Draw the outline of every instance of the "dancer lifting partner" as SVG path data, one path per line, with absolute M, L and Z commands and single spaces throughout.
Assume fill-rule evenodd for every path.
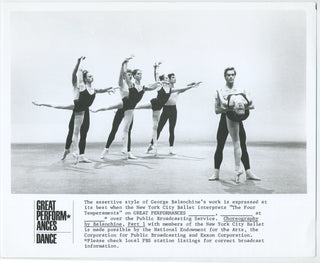
M 216 114 L 221 114 L 217 135 L 217 146 L 214 158 L 214 163 L 215 167 L 214 174 L 208 179 L 212 181 L 219 180 L 219 173 L 223 155 L 223 149 L 229 132 L 233 141 L 235 164 L 235 180 L 238 184 L 240 176 L 243 172 L 240 162 L 242 161 L 245 169 L 247 179 L 252 180 L 261 180 L 251 172 L 249 158 L 246 145 L 246 135 L 242 121 L 246 119 L 249 115 L 249 109 L 253 109 L 253 104 L 246 91 L 240 90 L 234 86 L 234 81 L 236 74 L 236 70 L 233 68 L 227 68 L 224 72 L 224 76 L 227 84 L 221 89 L 217 93 L 215 101 L 215 108 Z
M 132 75 L 134 79 L 133 83 L 127 73 L 127 65 L 129 61 L 134 57 L 132 56 L 124 61 L 122 71 L 125 77 L 124 79 L 129 89 L 129 95 L 122 98 L 122 103 L 117 104 L 106 108 L 97 109 L 92 111 L 95 112 L 106 110 L 118 109 L 123 107 L 124 115 L 124 120 L 123 135 L 122 139 L 123 143 L 123 150 L 122 150 L 125 159 L 129 159 L 128 158 L 133 155 L 131 153 L 129 157 L 128 148 L 128 138 L 130 127 L 132 123 L 134 110 L 137 104 L 143 97 L 145 91 L 150 91 L 156 89 L 159 83 L 157 82 L 148 86 L 145 86 L 141 84 L 142 75 L 142 71 L 140 69 L 136 69 L 132 71 Z
M 159 76 L 158 69 L 161 63 L 155 63 L 154 68 L 154 75 L 156 81 L 160 81 L 161 85 L 160 85 L 157 93 L 157 97 L 153 99 L 149 102 L 143 105 L 139 105 L 136 109 L 152 109 L 153 115 L 152 114 L 153 120 L 153 129 L 152 136 L 153 146 L 149 145 L 147 152 L 153 150 L 155 155 L 157 155 L 158 130 L 158 126 L 160 117 L 161 110 L 168 100 L 172 93 L 176 93 L 185 91 L 191 88 L 197 87 L 201 83 L 194 83 L 186 88 L 182 89 L 172 89 L 173 85 L 175 81 L 175 75 L 172 73 L 167 76 L 163 74 L 163 75 Z M 169 82 L 169 75 L 173 82 Z
M 168 100 L 163 107 L 163 109 L 158 123 L 157 134 L 157 139 L 159 139 L 160 134 L 167 121 L 169 120 L 169 144 L 170 148 L 169 150 L 169 154 L 174 155 L 175 155 L 175 153 L 173 149 L 175 136 L 174 133 L 176 123 L 177 119 L 177 109 L 176 105 L 178 97 L 178 95 L 192 88 L 199 86 L 202 83 L 200 82 L 196 83 L 192 83 L 187 85 L 187 87 L 176 92 L 172 92 Z M 174 86 L 176 82 L 176 79 L 175 74 L 172 73 L 168 75 L 169 81 L 170 84 L 173 91 L 177 90 Z M 153 138 L 147 150 L 147 154 L 148 153 L 154 150 L 153 147 Z M 157 64 L 160 65 L 161 63 Z

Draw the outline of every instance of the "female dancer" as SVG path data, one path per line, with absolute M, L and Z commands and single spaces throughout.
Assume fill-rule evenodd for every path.
M 156 81 L 161 81 L 161 85 L 158 90 L 157 97 L 153 99 L 149 102 L 143 105 L 139 105 L 136 109 L 152 109 L 153 113 L 152 118 L 153 116 L 153 130 L 152 134 L 153 148 L 149 146 L 147 152 L 154 150 L 154 154 L 157 155 L 157 144 L 158 138 L 157 133 L 160 116 L 161 110 L 168 100 L 172 92 L 173 93 L 180 92 L 184 91 L 188 89 L 178 89 L 172 90 L 175 78 L 174 74 L 169 74 L 171 80 L 171 83 L 168 76 L 164 75 L 159 76 L 158 69 L 161 63 L 154 63 L 154 75 Z M 196 87 L 196 84 L 191 87 Z
M 176 92 L 172 92 L 168 100 L 163 107 L 163 109 L 158 123 L 157 134 L 157 139 L 159 139 L 160 134 L 167 121 L 169 120 L 169 143 L 170 147 L 169 154 L 174 155 L 175 155 L 173 148 L 175 135 L 174 137 L 174 131 L 176 123 L 177 117 L 177 108 L 176 106 L 178 95 L 192 88 L 198 87 L 201 83 L 202 82 L 192 83 L 188 84 L 186 88 L 180 89 L 176 89 L 174 86 L 176 82 L 176 79 L 175 74 L 172 73 L 168 75 L 169 79 L 169 82 L 172 86 L 172 91 L 179 90 Z M 147 154 L 154 150 L 153 147 L 153 140 L 151 140 L 151 142 L 147 150 Z
M 104 159 L 105 155 L 109 152 L 109 148 L 111 145 L 114 139 L 120 125 L 124 117 L 124 114 L 123 103 L 119 103 L 119 104 L 113 106 L 102 108 L 96 110 L 92 110 L 92 112 L 104 111 L 106 110 L 117 109 L 116 113 L 114 117 L 112 125 L 112 129 L 108 137 L 105 147 L 100 156 L 101 159 Z M 127 68 L 127 64 L 129 60 L 133 58 L 133 55 L 128 58 L 125 59 L 122 64 L 121 67 L 118 84 L 120 89 L 120 93 L 122 100 L 126 97 L 130 96 L 129 95 L 129 89 L 127 84 L 125 80 L 126 79 L 131 82 L 132 78 L 132 71 L 128 69 Z M 133 124 L 133 119 L 129 127 L 128 138 L 128 142 L 127 146 L 128 156 L 129 159 L 136 159 L 136 158 L 131 152 L 131 132 Z
M 150 91 L 156 89 L 159 83 L 155 83 L 148 86 L 141 85 L 142 71 L 138 69 L 133 70 L 132 75 L 134 79 L 134 82 L 132 82 L 127 73 L 127 63 L 134 57 L 129 57 L 131 58 L 126 59 L 122 69 L 125 77 L 124 79 L 129 88 L 129 92 L 128 96 L 122 98 L 122 103 L 109 107 L 95 110 L 92 112 L 99 112 L 97 111 L 116 109 L 123 107 L 124 116 L 123 139 L 122 137 L 123 145 L 123 150 L 122 150 L 125 159 L 129 159 L 129 155 L 127 150 L 129 130 L 130 130 L 130 126 L 133 120 L 133 113 L 137 103 L 141 100 L 143 96 L 145 91 Z M 121 79 L 123 82 L 122 78 Z
M 90 123 L 89 114 L 89 108 L 92 104 L 95 98 L 95 93 L 103 93 L 113 91 L 113 88 L 94 89 L 92 86 L 93 76 L 86 70 L 79 69 L 80 63 L 86 58 L 83 56 L 78 59 L 78 60 L 72 74 L 72 80 L 74 95 L 74 104 L 72 109 L 72 105 L 61 106 L 57 106 L 48 104 L 44 104 L 34 103 L 34 105 L 40 106 L 44 106 L 53 107 L 61 109 L 69 109 L 73 111 L 69 124 L 69 130 L 66 142 L 66 147 L 62 159 L 63 161 L 70 152 L 71 141 L 76 150 L 73 155 L 76 157 L 76 162 L 91 162 L 84 156 L 84 152 L 86 143 L 86 138 Z M 81 140 L 78 142 L 79 133 L 81 133 Z

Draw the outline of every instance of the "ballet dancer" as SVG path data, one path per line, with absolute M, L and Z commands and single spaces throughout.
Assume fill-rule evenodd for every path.
M 261 179 L 251 172 L 249 158 L 246 145 L 246 133 L 242 121 L 246 119 L 249 115 L 249 109 L 253 109 L 252 101 L 244 90 L 240 90 L 234 86 L 234 81 L 236 74 L 236 70 L 233 68 L 226 68 L 224 72 L 226 83 L 225 87 L 216 92 L 215 107 L 216 114 L 221 114 L 217 135 L 217 146 L 214 158 L 215 168 L 213 175 L 209 179 L 210 181 L 219 180 L 219 173 L 223 155 L 223 149 L 229 132 L 233 141 L 235 164 L 235 181 L 239 183 L 240 176 L 243 172 L 240 162 L 242 161 L 245 169 L 246 179 L 251 180 L 259 180 Z
M 171 94 L 168 100 L 163 107 L 163 108 L 159 121 L 157 131 L 157 139 L 159 139 L 160 134 L 167 121 L 169 120 L 169 154 L 171 155 L 175 155 L 174 148 L 173 150 L 175 136 L 174 131 L 177 119 L 177 109 L 176 105 L 178 97 L 178 95 L 186 91 L 199 85 L 200 85 L 201 82 L 197 82 L 199 83 L 194 83 L 188 84 L 186 88 L 182 89 L 179 89 L 179 91 L 171 93 Z M 169 82 L 172 87 L 172 90 L 175 91 L 176 89 L 174 86 L 176 82 L 176 78 L 174 73 L 168 75 L 169 79 Z M 153 138 L 147 150 L 147 154 L 153 151 Z
M 133 116 L 134 110 L 137 104 L 142 98 L 145 91 L 150 91 L 156 89 L 159 84 L 159 82 L 154 83 L 148 86 L 141 85 L 142 72 L 139 68 L 132 71 L 132 76 L 134 80 L 132 83 L 132 81 L 127 73 L 127 65 L 130 60 L 134 58 L 132 56 L 125 60 L 123 64 L 122 71 L 124 75 L 124 79 L 129 89 L 129 95 L 122 98 L 122 102 L 110 107 L 102 108 L 96 110 L 92 110 L 92 112 L 104 111 L 107 110 L 118 109 L 122 107 L 124 112 L 124 122 L 122 142 L 123 142 L 123 147 L 122 152 L 124 156 L 124 159 L 129 159 L 132 154 L 129 155 L 128 149 L 128 145 L 129 131 L 133 120 Z M 120 81 L 123 81 L 122 77 Z
M 100 156 L 101 159 L 104 159 L 106 154 L 109 152 L 109 148 L 111 145 L 114 139 L 120 125 L 124 117 L 124 114 L 123 103 L 121 103 L 114 106 L 102 108 L 95 110 L 91 110 L 94 112 L 103 111 L 113 109 L 117 109 L 113 120 L 111 132 L 110 133 L 104 149 L 103 150 Z M 127 70 L 127 65 L 128 61 L 134 57 L 132 56 L 130 57 L 125 59 L 122 64 L 121 67 L 118 84 L 120 89 L 119 89 L 122 101 L 124 98 L 129 96 L 129 90 L 126 80 L 125 82 L 126 77 L 131 83 L 132 77 L 132 71 L 128 69 Z M 133 124 L 133 119 L 129 127 L 128 136 L 127 153 L 128 151 L 128 159 L 136 159 L 136 158 L 131 152 L 131 132 Z
M 86 58 L 82 56 L 78 59 L 72 74 L 72 79 L 74 99 L 74 104 L 73 113 L 70 120 L 69 125 L 69 130 L 66 142 L 66 146 L 63 155 L 62 159 L 63 161 L 70 152 L 70 147 L 72 143 L 76 150 L 73 154 L 76 159 L 76 163 L 79 162 L 83 162 L 87 163 L 92 162 L 84 156 L 84 152 L 86 144 L 86 139 L 87 133 L 89 129 L 90 123 L 89 108 L 92 104 L 95 98 L 96 93 L 101 93 L 110 92 L 111 88 L 94 89 L 92 85 L 93 81 L 93 77 L 87 70 L 79 69 L 81 62 Z M 65 105 L 63 109 L 72 109 L 71 105 Z M 34 103 L 35 105 L 40 106 L 47 106 L 50 104 L 44 104 L 38 105 Z M 80 142 L 78 139 L 80 132 L 82 140 L 81 138 Z
M 177 89 L 173 90 L 173 84 L 175 81 L 175 75 L 172 73 L 167 76 L 163 75 L 159 76 L 158 69 L 161 63 L 154 63 L 154 75 L 156 81 L 160 81 L 161 84 L 158 88 L 157 97 L 152 99 L 151 101 L 145 104 L 137 106 L 136 109 L 152 109 L 153 127 L 152 136 L 153 146 L 147 148 L 147 154 L 153 149 L 155 157 L 157 154 L 157 147 L 158 137 L 157 133 L 160 116 L 161 110 L 168 100 L 172 93 L 176 93 L 184 91 L 190 88 L 196 87 L 201 83 L 195 83 L 195 84 L 183 89 Z M 171 77 L 172 81 L 171 83 L 168 76 Z

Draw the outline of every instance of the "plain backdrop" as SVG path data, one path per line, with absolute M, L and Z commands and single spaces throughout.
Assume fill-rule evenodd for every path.
M 11 17 L 10 33 L 11 37 L 11 126 L 12 142 L 65 142 L 71 111 L 32 106 L 32 101 L 61 104 L 72 104 L 73 99 L 71 75 L 78 57 L 87 56 L 81 67 L 93 73 L 95 87 L 117 86 L 121 62 L 127 55 L 134 54 L 136 58 L 130 62 L 129 69 L 140 68 L 143 72 L 143 84 L 153 83 L 153 62 L 161 60 L 163 64 L 160 69 L 160 73 L 175 73 L 177 78 L 176 86 L 181 87 L 193 81 L 204 82 L 198 89 L 188 91 L 180 95 L 178 101 L 178 119 L 176 129 L 176 140 L 203 141 L 215 141 L 219 118 L 214 112 L 214 92 L 225 84 L 223 72 L 226 67 L 232 66 L 237 69 L 235 84 L 250 91 L 256 107 L 244 123 L 249 141 L 306 141 L 306 19 L 304 11 L 286 10 L 181 10 L 171 10 L 162 11 L 117 11 L 57 12 L 15 12 Z M 88 142 L 105 142 L 113 121 L 114 111 L 92 113 Z M 152 110 L 135 110 L 133 140 L 137 142 L 149 142 L 152 132 Z M 120 94 L 98 94 L 92 108 L 107 106 L 120 102 Z M 146 102 L 157 95 L 155 91 L 146 93 L 141 103 Z M 168 129 L 166 125 L 160 140 L 168 140 Z M 120 127 L 116 140 L 121 140 L 122 132 Z

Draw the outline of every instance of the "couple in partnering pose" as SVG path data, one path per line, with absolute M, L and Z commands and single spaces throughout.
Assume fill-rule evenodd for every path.
M 174 124 L 171 120 L 167 110 L 160 116 L 161 110 L 170 99 L 172 94 L 178 94 L 192 88 L 198 87 L 200 83 L 192 83 L 183 88 L 179 89 L 174 87 L 176 81 L 174 73 L 159 76 L 158 71 L 160 63 L 154 64 L 154 71 L 155 83 L 147 86 L 141 85 L 142 73 L 140 69 L 131 70 L 127 69 L 127 64 L 134 56 L 130 56 L 122 64 L 119 79 L 119 87 L 115 88 L 108 88 L 100 90 L 92 88 L 93 77 L 85 70 L 79 69 L 80 62 L 86 58 L 84 57 L 79 58 L 73 73 L 74 101 L 74 105 L 61 106 L 49 104 L 32 103 L 38 106 L 43 106 L 73 110 L 69 125 L 69 131 L 62 160 L 69 154 L 71 145 L 78 148 L 74 153 L 77 161 L 84 162 L 92 162 L 83 155 L 85 147 L 86 137 L 89 127 L 89 108 L 92 104 L 95 97 L 95 93 L 109 92 L 114 92 L 115 89 L 119 88 L 122 101 L 115 105 L 95 110 L 93 112 L 116 109 L 118 109 L 113 121 L 113 126 L 105 148 L 99 157 L 104 158 L 107 153 L 122 120 L 124 118 L 123 141 L 123 153 L 126 159 L 136 159 L 130 152 L 131 146 L 131 132 L 133 121 L 133 113 L 135 108 L 140 109 L 152 109 L 153 119 L 152 147 L 149 146 L 148 151 L 153 148 L 155 156 L 157 153 L 157 141 L 164 124 L 169 118 L 170 134 L 170 146 L 173 146 L 174 132 Z M 136 107 L 142 98 L 145 91 L 149 91 L 158 89 L 157 97 L 145 104 Z M 172 115 L 176 120 L 176 115 L 176 111 Z M 80 142 L 77 141 L 80 133 Z M 172 98 L 171 103 L 176 100 Z M 161 121 L 159 126 L 159 118 Z M 171 148 L 171 155 L 173 153 Z
M 217 134 L 217 146 L 214 157 L 214 174 L 208 179 L 211 181 L 219 180 L 219 174 L 223 156 L 223 150 L 228 134 L 231 136 L 234 150 L 235 170 L 235 180 L 238 184 L 240 180 L 240 175 L 244 173 L 243 169 L 241 167 L 241 161 L 243 163 L 247 180 L 260 180 L 260 178 L 253 174 L 250 168 L 249 156 L 247 151 L 246 142 L 246 133 L 242 122 L 249 116 L 249 110 L 254 108 L 252 101 L 249 96 L 248 92 L 241 90 L 234 86 L 234 82 L 236 74 L 236 70 L 233 68 L 225 68 L 224 75 L 226 81 L 226 85 L 216 92 L 215 105 L 215 110 L 216 114 L 221 114 Z

